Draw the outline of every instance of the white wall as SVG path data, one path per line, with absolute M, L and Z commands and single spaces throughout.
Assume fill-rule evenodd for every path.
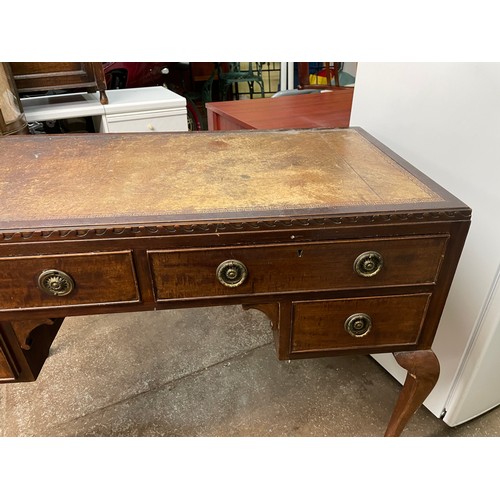
M 471 338 L 480 333 L 479 323 L 486 312 L 484 307 L 492 288 L 495 275 L 500 264 L 500 233 L 497 228 L 500 205 L 500 63 L 358 63 L 351 121 L 351 126 L 360 126 L 469 205 L 473 211 L 472 224 L 462 257 L 433 347 L 441 363 L 441 375 L 437 385 L 425 403 L 437 416 L 446 407 L 452 383 Z M 500 365 L 499 361 L 491 385 L 483 389 L 486 395 L 489 391 L 500 404 Z M 401 379 L 404 372 L 390 366 L 397 378 Z M 380 360 L 384 366 L 392 364 L 384 354 Z M 500 340 L 496 341 L 500 355 Z

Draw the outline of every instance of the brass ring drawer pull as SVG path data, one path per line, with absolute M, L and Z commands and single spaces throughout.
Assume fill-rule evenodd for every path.
M 362 337 L 366 335 L 370 330 L 372 326 L 372 321 L 369 315 L 362 313 L 355 313 L 347 318 L 344 325 L 346 332 L 355 337 Z
M 248 273 L 246 266 L 241 262 L 237 260 L 226 260 L 220 264 L 217 268 L 216 273 L 218 279 L 224 286 L 231 287 L 235 287 L 239 286 L 244 283 L 247 277 Z
M 58 270 L 46 270 L 41 273 L 38 279 L 38 286 L 43 292 L 51 296 L 64 296 L 70 294 L 73 290 L 75 285 L 73 279 L 65 272 Z
M 379 273 L 383 266 L 383 258 L 381 254 L 377 252 L 373 251 L 368 251 L 361 254 L 355 259 L 354 264 L 354 269 L 357 274 L 362 277 L 372 277 Z

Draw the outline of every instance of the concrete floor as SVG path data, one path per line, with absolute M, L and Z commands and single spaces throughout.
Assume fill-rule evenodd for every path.
M 276 360 L 269 321 L 257 310 L 244 311 L 238 306 L 67 318 L 53 344 L 50 355 L 37 381 L 33 383 L 0 385 L 0 436 L 333 436 L 382 436 L 401 386 L 369 356 L 348 356 L 284 362 Z M 500 407 L 459 427 L 450 428 L 423 407 L 415 414 L 402 436 L 500 436 Z

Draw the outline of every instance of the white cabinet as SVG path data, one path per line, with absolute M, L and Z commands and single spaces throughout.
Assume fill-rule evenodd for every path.
M 116 89 L 107 91 L 109 103 L 104 106 L 104 113 L 99 132 L 153 132 L 188 131 L 186 103 L 185 98 L 163 87 L 153 87 L 126 89 Z
M 170 90 L 160 86 L 126 89 L 115 89 L 106 91 L 109 103 L 105 105 L 101 104 L 97 95 L 92 93 L 77 93 L 25 98 L 21 100 L 28 123 L 35 122 L 86 117 L 93 117 L 95 130 L 102 133 L 115 132 L 157 132 L 184 131 L 188 130 L 186 99 Z

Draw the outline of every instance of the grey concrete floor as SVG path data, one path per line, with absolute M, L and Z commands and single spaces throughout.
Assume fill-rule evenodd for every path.
M 369 356 L 347 356 L 282 362 L 276 359 L 269 321 L 261 312 L 254 310 L 245 311 L 238 306 L 221 307 L 67 318 L 53 344 L 49 357 L 36 383 L 0 385 L 0 435 L 5 437 L 32 436 L 316 436 L 382 436 L 400 389 L 400 384 Z M 450 428 L 423 407 L 417 411 L 402 436 L 500 436 L 500 408 L 458 427 Z

